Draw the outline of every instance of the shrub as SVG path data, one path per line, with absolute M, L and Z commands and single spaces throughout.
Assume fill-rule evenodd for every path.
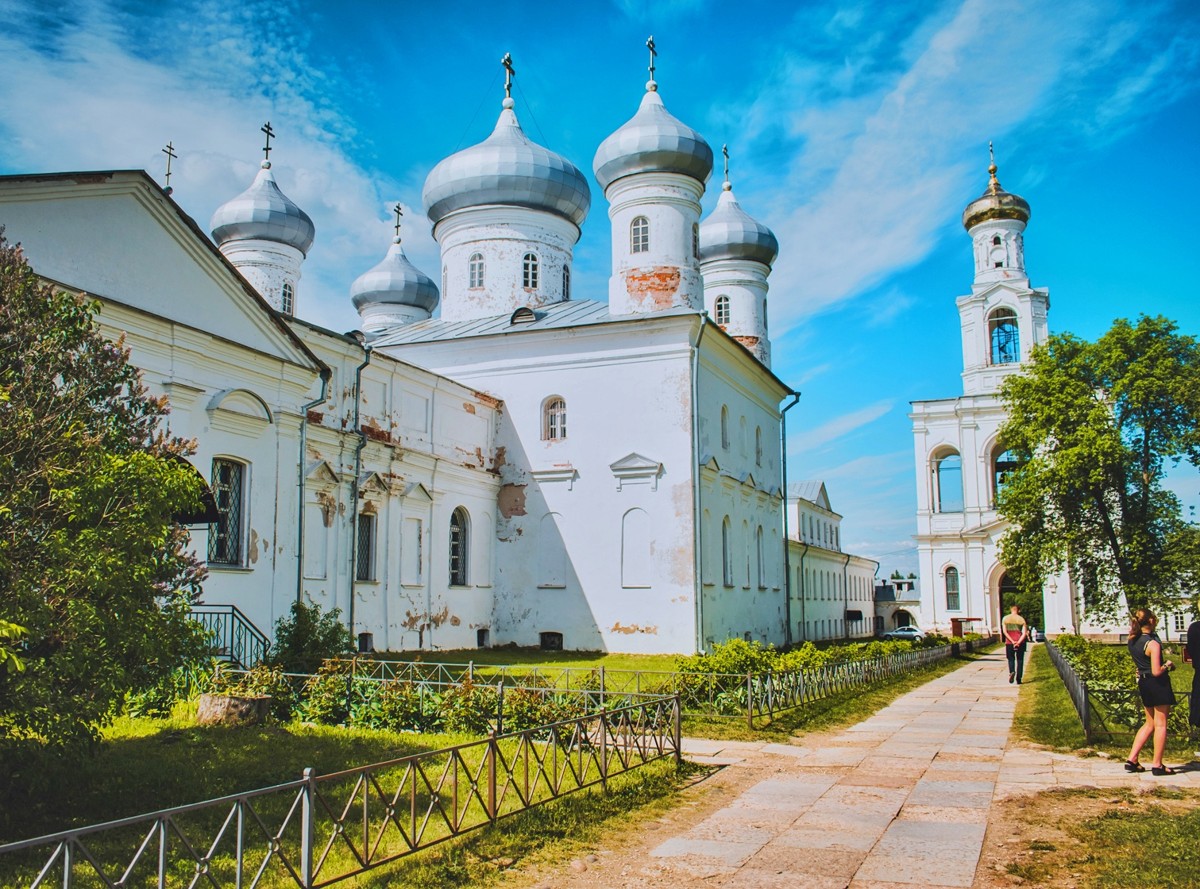
M 350 719 L 352 685 L 349 663 L 331 659 L 323 662 L 318 671 L 307 680 L 301 692 L 301 700 L 295 710 L 295 717 L 305 721 L 330 725 L 345 725 Z
M 442 697 L 441 706 L 442 725 L 446 731 L 459 732 L 482 735 L 488 733 L 494 725 L 498 707 L 498 697 L 496 687 L 476 684 L 468 679 L 461 684 L 446 691 Z
M 290 719 L 296 706 L 298 696 L 292 682 L 285 674 L 282 667 L 276 665 L 260 664 L 243 673 L 216 669 L 208 685 L 210 693 L 246 696 L 268 696 L 272 699 L 270 708 L 271 716 L 278 721 L 286 721 Z
M 287 672 L 305 672 L 320 662 L 352 652 L 353 638 L 349 630 L 341 621 L 341 611 L 338 607 L 324 613 L 319 604 L 308 605 L 298 600 L 292 604 L 289 615 L 279 619 L 275 627 L 275 641 L 268 653 L 268 659 L 273 663 L 282 665 Z

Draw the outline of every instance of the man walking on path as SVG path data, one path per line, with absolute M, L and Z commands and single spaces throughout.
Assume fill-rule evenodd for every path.
M 1007 661 L 1009 670 L 1009 684 L 1015 681 L 1018 685 L 1022 682 L 1028 629 L 1025 619 L 1019 614 L 1018 605 L 1011 605 L 1009 614 L 1003 618 L 1002 627 L 1005 640 Z

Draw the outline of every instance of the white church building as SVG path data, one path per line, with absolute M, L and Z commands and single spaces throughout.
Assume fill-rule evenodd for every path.
M 432 277 L 409 263 L 398 235 L 381 260 L 348 287 L 362 330 L 342 335 L 304 321 L 303 263 L 317 236 L 310 218 L 282 193 L 266 160 L 250 188 L 215 211 L 212 239 L 143 171 L 0 176 L 0 221 L 43 279 L 100 300 L 102 330 L 125 341 L 149 388 L 170 398 L 170 431 L 198 442 L 192 461 L 212 486 L 222 518 L 192 536 L 209 569 L 204 601 L 233 604 L 267 632 L 297 598 L 341 609 L 354 632 L 371 632 L 378 649 L 462 648 L 502 644 L 634 652 L 692 652 L 733 636 L 779 644 L 815 633 L 803 599 L 814 581 L 800 570 L 789 584 L 781 453 L 781 402 L 793 392 L 770 369 L 767 280 L 779 248 L 774 235 L 740 208 L 727 177 L 714 212 L 701 220 L 701 204 L 714 154 L 701 135 L 669 114 L 652 78 L 634 114 L 600 145 L 592 166 L 607 205 L 613 248 L 608 293 L 599 300 L 572 291 L 572 258 L 593 198 L 586 176 L 568 160 L 528 139 L 516 117 L 508 83 L 495 129 L 483 141 L 443 159 L 427 176 L 423 197 L 442 259 Z M 870 627 L 873 562 L 841 554 L 839 544 L 806 536 L 791 519 L 799 545 L 856 571 L 851 587 L 838 586 L 820 635 L 859 635 Z
M 921 596 L 920 627 L 947 632 L 957 627 L 969 631 L 997 629 L 1007 608 L 1010 582 L 999 556 L 999 542 L 1008 526 L 995 510 L 996 496 L 1014 459 L 997 440 L 1006 417 L 999 391 L 1005 378 L 1020 371 L 1033 346 L 1047 340 L 1049 293 L 1045 288 L 1031 288 L 1025 265 L 1023 234 L 1030 217 L 1029 203 L 999 186 L 993 161 L 985 193 L 966 207 L 962 221 L 972 243 L 975 272 L 971 292 L 958 298 L 963 364 L 963 394 L 957 397 L 913 402 L 911 414 L 917 486 L 917 541 Z M 1045 626 L 1053 632 L 1077 630 L 1080 622 L 1079 600 L 1066 573 L 1050 579 L 1044 589 Z

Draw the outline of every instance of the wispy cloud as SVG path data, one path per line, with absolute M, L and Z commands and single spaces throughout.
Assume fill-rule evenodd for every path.
M 3 164 L 12 172 L 143 167 L 153 172 L 163 169 L 160 148 L 170 138 L 180 153 L 172 181 L 177 201 L 205 227 L 216 206 L 249 186 L 257 167 L 262 123 L 269 118 L 279 135 L 273 162 L 282 189 L 315 219 L 319 246 L 306 261 L 298 298 L 302 315 L 319 323 L 345 330 L 357 321 L 345 295 L 353 277 L 346 269 L 366 270 L 385 254 L 390 234 L 387 209 L 403 194 L 393 181 L 357 164 L 346 151 L 356 129 L 327 96 L 337 71 L 321 70 L 306 55 L 307 36 L 277 4 L 247 3 L 232 7 L 198 3 L 148 21 L 126 17 L 102 2 L 73 4 L 74 15 L 47 27 L 36 15 L 37 4 L 8 0 L 0 10 L 0 39 L 0 131 L 8 142 Z M 413 223 L 405 241 L 415 262 L 436 269 L 437 252 L 419 209 L 405 214 Z M 169 40 L 141 33 L 149 28 L 171 35 Z
M 834 418 L 822 424 L 791 437 L 789 443 L 790 448 L 800 451 L 810 451 L 835 441 L 852 432 L 877 420 L 888 413 L 892 408 L 893 404 L 891 400 L 884 400 Z
M 1068 2 L 1049 5 L 1033 0 L 999 5 L 983 0 L 938 6 L 923 22 L 879 20 L 854 8 L 829 15 L 825 31 L 847 41 L 862 36 L 898 45 L 895 57 L 876 45 L 883 60 L 873 62 L 860 55 L 820 54 L 820 35 L 807 12 L 805 38 L 785 35 L 778 63 L 748 102 L 729 108 L 727 113 L 745 121 L 743 136 L 754 143 L 746 163 L 785 164 L 771 176 L 750 174 L 758 189 L 739 188 L 743 204 L 754 209 L 775 228 L 783 250 L 772 277 L 772 289 L 790 296 L 772 305 L 777 334 L 805 317 L 866 292 L 888 276 L 921 261 L 954 225 L 958 209 L 985 184 L 986 141 L 997 138 L 1003 147 L 1018 144 L 1051 122 L 1060 133 L 1100 132 L 1111 139 L 1127 121 L 1143 116 L 1195 86 L 1200 60 L 1194 21 L 1156 52 L 1146 46 L 1168 26 L 1165 8 L 1148 7 L 1132 24 L 1113 2 Z

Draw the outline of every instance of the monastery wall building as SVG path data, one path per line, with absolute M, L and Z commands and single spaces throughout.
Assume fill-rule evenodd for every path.
M 398 235 L 379 261 L 348 287 L 362 330 L 341 335 L 304 321 L 303 262 L 317 239 L 312 221 L 280 189 L 265 160 L 249 189 L 220 207 L 211 220 L 212 240 L 141 170 L 0 177 L 0 220 L 42 277 L 101 301 L 100 326 L 112 337 L 124 336 L 148 386 L 170 399 L 170 431 L 198 442 L 192 462 L 210 480 L 221 518 L 192 532 L 197 551 L 207 562 L 206 602 L 234 605 L 267 632 L 297 599 L 338 607 L 355 632 L 371 632 L 376 649 L 468 648 L 517 642 L 520 645 L 629 652 L 692 652 L 732 637 L 776 643 L 871 633 L 871 561 L 840 553 L 836 521 L 823 493 L 792 503 L 793 557 L 785 550 L 780 403 L 794 392 L 769 370 L 768 277 L 779 246 L 769 230 L 740 208 L 727 177 L 715 210 L 701 220 L 701 200 L 712 172 L 713 151 L 699 134 L 668 112 L 652 78 L 632 116 L 598 147 L 592 167 L 607 204 L 613 243 L 612 272 L 604 299 L 572 291 L 573 252 L 593 200 L 587 178 L 572 162 L 528 139 L 514 111 L 509 78 L 494 131 L 481 142 L 443 159 L 426 179 L 423 200 L 440 248 L 441 267 L 426 275 L 407 259 Z M 811 513 L 835 525 L 833 543 L 815 539 L 801 527 Z

